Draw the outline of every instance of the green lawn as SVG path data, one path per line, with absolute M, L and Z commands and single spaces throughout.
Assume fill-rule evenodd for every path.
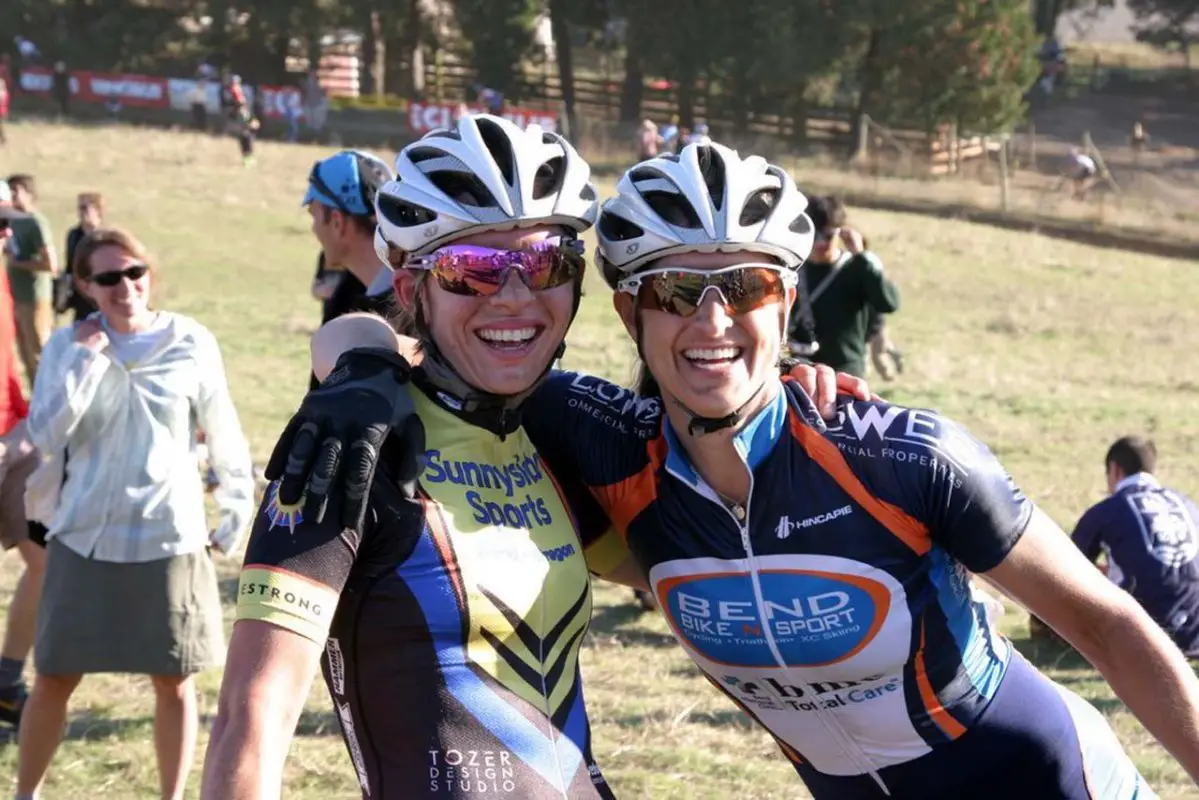
M 1199 327 L 1199 271 L 1197 265 L 1081 246 L 952 221 L 864 212 L 853 215 L 904 291 L 904 309 L 894 319 L 892 332 L 907 356 L 908 370 L 897 383 L 874 387 L 897 401 L 938 409 L 962 421 L 992 446 L 1030 495 L 1067 528 L 1103 491 L 1102 456 L 1109 442 L 1123 433 L 1148 432 L 1158 441 L 1163 479 L 1183 492 L 1199 496 L 1199 378 L 1195 373 L 1195 332 Z M 162 306 L 195 316 L 211 328 L 220 342 L 243 424 L 260 464 L 307 386 L 307 340 L 319 313 L 308 292 L 317 250 L 299 204 L 310 165 L 324 150 L 265 143 L 257 169 L 242 169 L 234 141 L 139 129 L 77 129 L 29 123 L 10 125 L 10 143 L 0 151 L 0 173 L 32 171 L 41 182 L 44 209 L 62 234 L 73 216 L 75 192 L 100 189 L 108 197 L 111 220 L 135 231 L 161 259 Z M 596 613 L 583 657 L 597 759 L 621 798 L 789 798 L 806 796 L 768 738 L 697 675 L 656 616 L 638 616 L 623 590 L 597 586 Z M 152 797 L 156 792 L 149 686 L 132 678 L 101 676 L 84 681 L 73 704 L 68 738 L 52 768 L 47 797 Z M 1152 741 L 1094 672 L 1070 653 L 1030 646 L 1025 614 L 1010 607 L 1004 624 L 1019 647 L 1053 676 L 1099 705 L 1158 792 L 1167 799 L 1195 796 L 1180 768 Z M 285 797 L 306 799 L 356 797 L 354 776 L 321 685 L 314 689 L 288 764 Z M 567 364 L 626 381 L 632 353 L 599 278 L 594 275 L 566 357 Z M 214 713 L 220 673 L 202 675 L 202 712 Z M 10 593 L 20 568 L 12 554 L 0 564 L 0 595 Z M 0 770 L 15 774 L 16 747 L 0 748 Z M 222 575 L 232 581 L 238 563 L 227 560 Z

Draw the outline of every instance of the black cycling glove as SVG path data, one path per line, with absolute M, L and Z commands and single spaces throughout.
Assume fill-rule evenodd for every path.
M 292 506 L 304 499 L 304 516 L 318 523 L 323 521 L 333 491 L 342 491 L 341 526 L 355 529 L 362 524 L 381 449 L 389 434 L 395 431 L 401 444 L 397 451 L 400 455 L 393 466 L 396 479 L 411 490 L 422 469 L 425 446 L 424 431 L 405 384 L 409 382 L 412 367 L 396 352 L 378 348 L 363 348 L 343 352 L 334 369 L 320 386 L 308 393 L 276 444 L 264 473 L 267 480 L 279 480 L 278 501 Z

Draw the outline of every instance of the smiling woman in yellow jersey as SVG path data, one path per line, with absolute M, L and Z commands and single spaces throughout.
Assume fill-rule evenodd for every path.
M 577 653 L 591 613 L 588 571 L 573 513 L 520 427 L 500 439 L 481 416 L 454 412 L 417 389 L 410 390 L 424 427 L 429 461 L 413 497 L 388 476 L 386 456 L 370 502 L 371 512 L 360 529 L 344 529 L 332 514 L 318 524 L 272 499 L 257 524 L 241 578 L 238 619 L 264 621 L 325 645 L 325 673 L 360 784 L 370 796 L 609 797 L 593 759 L 577 666 Z
M 577 235 L 595 221 L 596 197 L 587 166 L 565 140 L 532 126 L 526 132 L 502 119 L 480 115 L 412 144 L 397 157 L 398 179 L 381 188 L 377 202 L 382 256 L 414 268 L 397 271 L 396 288 L 401 305 L 411 310 L 426 354 L 406 390 L 425 432 L 425 465 L 416 482 L 385 442 L 363 519 L 345 523 L 338 507 L 312 512 L 286 482 L 273 484 L 254 526 L 240 582 L 238 609 L 205 774 L 204 798 L 225 800 L 277 794 L 287 748 L 319 659 L 364 798 L 607 798 L 613 796 L 591 755 L 590 732 L 579 679 L 578 652 L 592 611 L 588 567 L 603 574 L 628 557 L 588 493 L 562 491 L 520 426 L 519 405 L 549 372 L 579 303 L 584 264 Z M 324 382 L 323 393 L 345 378 L 336 372 Z M 346 403 L 362 397 L 347 383 Z M 395 368 L 380 354 L 380 371 Z

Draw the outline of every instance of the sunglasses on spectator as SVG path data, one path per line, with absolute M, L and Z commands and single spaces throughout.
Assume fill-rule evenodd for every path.
M 468 245 L 449 245 L 426 255 L 412 257 L 403 265 L 407 268 L 429 271 L 444 291 L 463 296 L 488 297 L 500 292 L 511 272 L 516 272 L 531 291 L 540 291 L 555 288 L 575 281 L 585 267 L 584 246 L 580 240 L 566 237 L 553 237 L 518 250 L 497 249 Z
M 138 281 L 149 272 L 149 267 L 144 264 L 134 264 L 119 270 L 109 271 L 93 274 L 89 280 L 100 286 L 110 288 L 114 287 L 121 283 L 123 279 L 128 279 L 132 282 Z
M 665 267 L 645 272 L 620 281 L 617 290 L 636 297 L 640 308 L 662 311 L 681 317 L 691 317 L 697 312 L 709 290 L 716 290 L 727 315 L 744 314 L 775 302 L 785 302 L 787 289 L 796 286 L 798 273 L 775 264 L 758 264 L 743 264 L 717 270 L 697 270 L 679 267 Z

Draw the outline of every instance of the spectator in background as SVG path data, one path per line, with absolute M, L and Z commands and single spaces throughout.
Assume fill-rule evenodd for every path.
M 319 139 L 323 133 L 328 111 L 328 102 L 315 71 L 309 71 L 303 92 L 304 114 L 307 126 Z
M 8 240 L 8 278 L 14 302 L 19 352 L 28 378 L 31 382 L 35 379 L 42 350 L 54 327 L 53 287 L 57 264 L 49 223 L 36 210 L 36 187 L 34 178 L 26 173 L 9 176 L 7 181 L 15 208 L 27 216 L 11 221 L 12 234 Z
M 317 269 L 311 287 L 312 296 L 322 304 L 322 321 L 327 318 L 327 305 L 333 296 L 342 279 L 346 275 L 346 271 L 333 270 L 328 268 L 325 255 L 323 251 L 318 256 Z
M 664 140 L 659 133 L 657 125 L 651 119 L 644 119 L 638 130 L 637 139 L 638 161 L 646 160 L 657 156 L 664 144 Z
M 390 311 L 392 291 L 392 270 L 381 262 L 374 246 L 375 220 L 375 197 L 379 189 L 392 178 L 391 170 L 381 160 L 360 151 L 344 150 L 315 164 L 309 174 L 308 187 L 302 201 L 311 218 L 311 228 L 322 249 L 321 258 L 325 269 L 341 270 L 344 274 L 323 304 L 322 324 L 342 315 L 357 311 L 372 311 L 386 315 Z M 319 383 L 313 374 L 309 386 L 314 389 Z
M 6 550 L 16 548 L 25 564 L 25 569 L 12 595 L 8 610 L 3 644 L 0 648 L 0 721 L 15 727 L 19 725 L 28 692 L 23 677 L 23 670 L 34 641 L 36 616 L 45 564 L 45 553 L 42 547 L 30 540 L 23 499 L 26 481 L 38 465 L 39 460 L 23 422 L 28 410 L 17 371 L 15 356 L 15 325 L 12 302 L 6 274 L 0 273 L 0 545 Z M 23 216 L 12 204 L 8 184 L 0 180 L 0 245 L 11 236 L 10 222 Z
M 678 115 L 672 115 L 669 121 L 661 127 L 659 132 L 663 140 L 662 149 L 664 151 L 675 152 L 679 134 L 678 119 Z
M 807 210 L 816 232 L 815 244 L 810 257 L 800 272 L 800 295 L 809 304 L 808 308 L 795 308 L 790 316 L 792 350 L 809 355 L 815 362 L 827 364 L 835 370 L 861 377 L 866 375 L 867 330 L 871 311 L 883 314 L 895 312 L 899 307 L 899 290 L 885 277 L 882 263 L 876 254 L 866 250 L 861 234 L 846 226 L 846 212 L 843 204 L 834 196 L 812 198 Z
M 197 69 L 195 84 L 189 94 L 189 101 L 191 110 L 193 127 L 198 131 L 203 132 L 207 130 L 208 101 L 207 92 L 207 78 L 202 69 Z
M 234 131 L 239 147 L 243 162 L 243 166 L 250 167 L 255 164 L 254 147 L 255 137 L 260 125 L 259 119 L 255 117 L 249 108 L 242 106 L 237 119 L 234 123 Z
M 24 66 L 35 65 L 41 54 L 35 43 L 24 37 L 18 35 L 13 38 L 14 43 L 17 48 L 18 54 Z
M 1093 184 L 1097 171 L 1096 163 L 1092 157 L 1084 153 L 1077 147 L 1071 147 L 1068 156 L 1068 170 L 1067 174 L 1073 184 L 1073 199 L 1078 200 L 1084 200 L 1087 192 Z
M 286 142 L 293 143 L 298 140 L 300 131 L 299 125 L 301 113 L 301 109 L 299 105 L 289 100 L 284 106 L 284 114 L 287 125 Z
M 248 108 L 247 100 L 240 76 L 237 73 L 230 76 L 228 84 L 228 111 L 231 121 L 236 122 Z
M 1143 114 L 1134 121 L 1130 138 L 1130 146 L 1138 153 L 1142 151 L 1148 146 L 1149 138 L 1145 125 L 1144 116 Z
M 261 84 L 258 84 L 253 87 L 250 104 L 252 118 L 260 121 L 266 118 L 265 95 Z
M 866 315 L 866 340 L 870 345 L 870 361 L 884 380 L 890 380 L 903 371 L 903 354 L 891 339 L 890 335 L 887 331 L 887 315 L 877 312 L 872 305 Z
M 52 94 L 59 106 L 60 114 L 66 117 L 69 113 L 71 95 L 70 76 L 63 61 L 57 61 L 54 65 L 53 73 Z
M 81 241 L 89 234 L 103 226 L 103 196 L 99 193 L 80 193 L 77 199 L 78 224 L 69 230 L 66 239 L 65 257 L 62 272 L 56 280 L 55 291 L 55 310 L 59 315 L 72 310 L 74 321 L 81 321 L 97 310 L 97 306 L 74 278 L 73 270 L 75 254 Z
M 209 547 L 228 554 L 235 550 L 253 511 L 254 487 L 249 450 L 230 397 L 218 345 L 211 333 L 193 319 L 149 307 L 154 268 L 142 244 L 122 230 L 99 230 L 79 244 L 75 274 L 100 308 L 99 316 L 57 331 L 48 345 L 31 404 L 28 424 L 31 438 L 45 456 L 70 459 L 57 500 L 47 520 L 47 561 L 34 650 L 37 675 L 19 731 L 17 797 L 36 797 L 63 733 L 68 701 L 83 675 L 102 673 L 149 674 L 155 693 L 155 740 L 162 798 L 182 798 L 194 754 L 199 721 L 193 675 L 221 663 L 223 642 L 220 596 Z M 221 520 L 215 531 L 208 530 L 195 446 L 197 425 L 202 426 L 221 483 L 214 496 Z
M 695 144 L 706 145 L 711 144 L 711 139 L 709 135 L 709 126 L 705 123 L 696 123 L 693 133 L 688 135 L 687 140 L 684 144 Z
M 680 126 L 677 130 L 673 148 L 676 155 L 681 154 L 682 150 L 690 140 L 691 136 L 691 131 L 689 127 Z
M 230 84 L 230 77 L 222 70 L 222 76 L 219 87 L 218 94 L 219 133 L 223 134 L 227 132 L 232 113 L 232 109 L 233 99 Z
M 471 87 L 476 96 L 476 103 L 484 112 L 496 115 L 502 115 L 504 107 L 504 97 L 498 90 L 492 89 L 476 82 Z
M 1163 486 L 1152 474 L 1156 466 L 1156 448 L 1151 440 L 1138 436 L 1125 436 L 1111 445 L 1104 459 L 1109 496 L 1087 510 L 1079 520 L 1071 538 L 1092 562 L 1105 554 L 1109 579 L 1129 592 L 1148 613 L 1164 629 L 1187 656 L 1199 658 L 1199 511 L 1190 499 Z
M 7 67 L 7 63 L 0 65 L 0 146 L 7 143 L 5 127 L 9 113 L 10 98 L 9 81 L 9 77 Z

